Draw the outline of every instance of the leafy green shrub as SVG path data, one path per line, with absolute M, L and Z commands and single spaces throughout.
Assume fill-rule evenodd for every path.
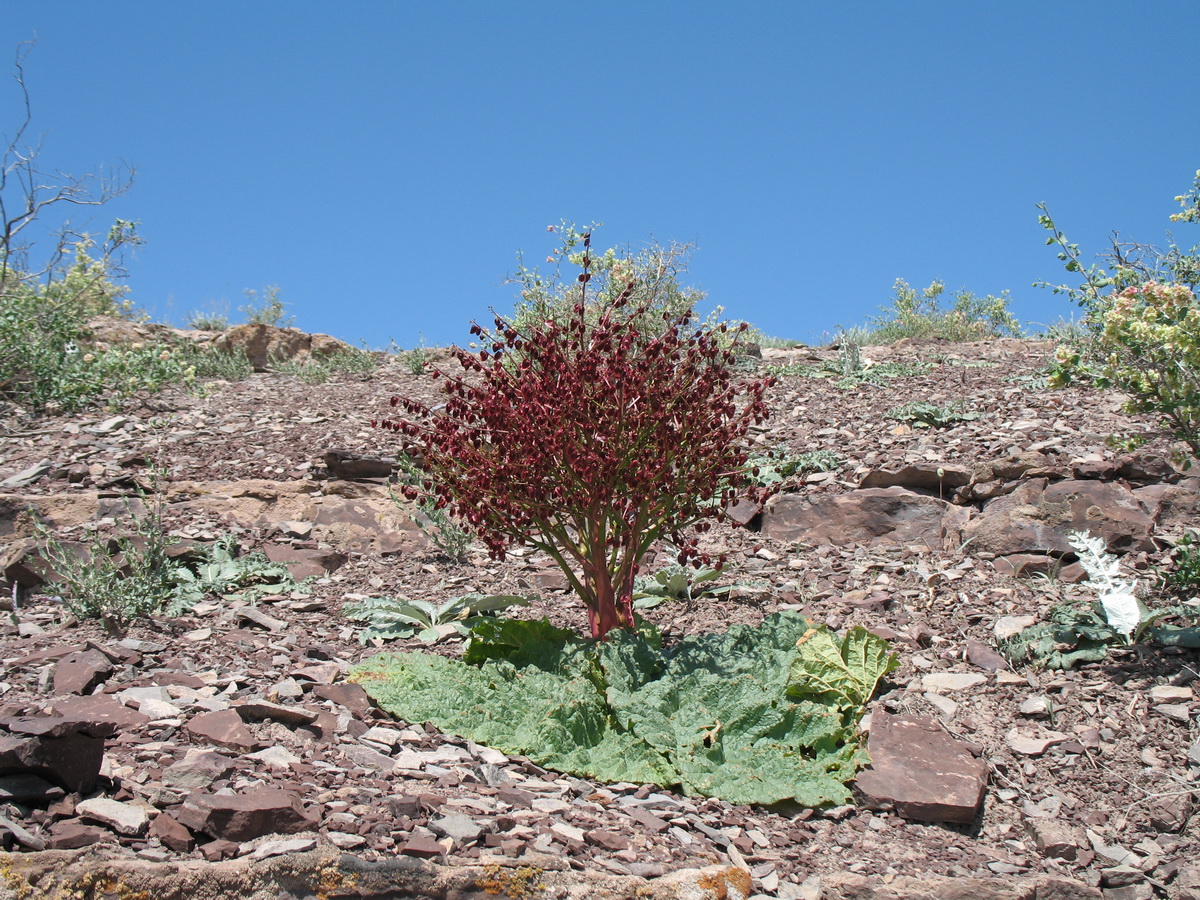
M 1080 377 L 1102 388 L 1113 387 L 1130 396 L 1124 407 L 1128 413 L 1154 413 L 1175 436 L 1187 444 L 1193 457 L 1200 457 L 1200 309 L 1194 289 L 1200 281 L 1200 244 L 1185 252 L 1172 243 L 1168 251 L 1114 239 L 1111 250 L 1103 256 L 1104 265 L 1083 266 L 1078 246 L 1068 242 L 1041 203 L 1039 222 L 1050 234 L 1045 243 L 1059 246 L 1057 254 L 1067 271 L 1084 277 L 1080 285 L 1037 283 L 1067 296 L 1083 308 L 1082 334 L 1058 347 L 1050 384 L 1059 388 Z M 1200 223 L 1200 171 L 1190 193 L 1176 198 L 1183 210 L 1171 216 L 1172 221 Z
M 964 289 L 955 292 L 953 305 L 948 309 L 941 308 L 940 298 L 944 291 L 944 284 L 936 280 L 919 293 L 901 278 L 894 283 L 895 295 L 890 306 L 883 309 L 884 315 L 873 319 L 868 333 L 862 337 L 861 343 L 890 343 L 906 338 L 921 340 L 940 339 L 955 342 L 977 341 L 1006 336 L 1020 337 L 1022 333 L 1019 321 L 1008 310 L 1009 295 L 1006 290 L 998 297 L 991 295 L 981 298 Z
M 902 405 L 886 413 L 888 418 L 910 424 L 916 427 L 939 428 L 980 418 L 979 414 L 965 411 L 963 404 L 951 404 L 943 407 L 924 401 L 914 401 Z
M 455 351 L 465 376 L 447 376 L 442 387 L 447 401 L 436 410 L 415 401 L 392 398 L 408 417 L 379 423 L 402 436 L 405 451 L 419 456 L 426 471 L 421 486 L 404 486 L 409 499 L 430 498 L 468 524 L 498 559 L 512 543 L 528 543 L 553 557 L 586 606 L 593 637 L 635 625 L 631 599 L 638 560 L 661 538 L 680 548 L 681 562 L 699 558 L 696 533 L 725 516 L 726 504 L 712 502 L 723 489 L 726 503 L 735 499 L 728 480 L 745 471 L 747 431 L 766 417 L 768 379 L 742 384 L 734 377 L 734 349 L 723 349 L 716 336 L 728 329 L 695 328 L 689 312 L 649 333 L 642 326 L 653 319 L 648 306 L 630 306 L 635 295 L 651 296 L 636 269 L 624 271 L 621 292 L 588 302 L 590 236 L 584 235 L 579 300 L 569 321 L 531 319 L 526 331 L 497 316 L 495 338 L 477 354 Z
M 418 514 L 415 520 L 420 529 L 446 559 L 460 564 L 466 561 L 474 539 L 473 535 L 461 526 L 434 497 L 423 494 L 416 498 Z M 411 488 L 423 484 L 424 472 L 408 454 L 402 453 L 397 456 L 397 475 L 400 483 Z M 404 506 L 396 495 L 391 494 L 392 499 L 399 506 Z
M 1200 539 L 1194 530 L 1185 533 L 1175 545 L 1172 555 L 1172 567 L 1162 577 L 1164 587 L 1171 592 L 1179 594 L 1200 591 Z
M 352 675 L 385 710 L 406 721 L 424 722 L 511 754 L 522 754 L 548 768 L 590 778 L 681 787 L 686 794 L 719 797 L 731 803 L 771 804 L 790 800 L 809 807 L 843 803 L 851 798 L 847 784 L 866 759 L 858 744 L 856 724 L 879 679 L 897 664 L 884 642 L 858 627 L 839 640 L 795 613 L 778 613 L 756 626 L 734 626 L 726 633 L 686 637 L 670 650 L 663 649 L 655 633 L 615 632 L 605 641 L 584 641 L 544 621 L 487 620 L 474 627 L 463 661 L 419 653 L 386 654 L 363 662 Z
M 274 285 L 268 285 L 260 294 L 257 290 L 248 288 L 242 291 L 248 302 L 237 309 L 245 316 L 247 324 L 261 324 L 283 328 L 294 325 L 294 317 L 285 314 L 285 303 L 279 298 L 280 288 Z
M 240 351 L 225 350 L 188 344 L 180 344 L 177 349 L 186 365 L 186 372 L 194 379 L 217 379 L 229 381 L 240 381 L 250 377 L 253 373 L 253 367 L 245 353 Z
M 373 355 L 368 352 L 353 350 L 348 350 L 322 357 L 310 357 L 306 359 L 273 359 L 270 364 L 271 369 L 277 373 L 294 376 L 309 384 L 322 384 L 338 373 L 366 375 L 375 371 L 376 363 Z
M 1200 648 L 1200 628 L 1156 624 L 1167 616 L 1194 615 L 1196 611 L 1180 606 L 1151 612 L 1137 595 L 1137 582 L 1122 577 L 1118 560 L 1106 552 L 1104 540 L 1082 533 L 1073 533 L 1068 537 L 1091 581 L 1095 583 L 1099 597 L 1087 607 L 1058 606 L 1051 610 L 1049 621 L 1032 626 L 1001 643 L 999 649 L 1014 663 L 1031 663 L 1039 668 L 1069 669 L 1080 663 L 1104 661 L 1111 646 L 1132 644 L 1147 636 L 1163 645 Z
M 517 595 L 487 595 L 479 593 L 471 593 L 439 603 L 403 598 L 369 598 L 343 606 L 343 613 L 352 619 L 366 621 L 369 625 L 359 633 L 359 641 L 364 644 L 374 639 L 387 640 L 415 636 L 422 642 L 434 644 L 452 635 L 465 636 L 481 618 L 512 607 L 529 605 L 530 598 Z
M 299 587 L 284 564 L 271 561 L 260 551 L 239 555 L 236 537 L 228 534 L 207 547 L 198 549 L 173 564 L 175 587 L 166 611 L 170 615 L 179 615 L 208 596 L 217 596 L 227 600 L 238 599 L 253 602 L 265 596 L 292 591 Z
M 225 331 L 229 326 L 228 316 L 222 313 L 194 311 L 188 316 L 187 325 L 189 329 L 205 331 Z

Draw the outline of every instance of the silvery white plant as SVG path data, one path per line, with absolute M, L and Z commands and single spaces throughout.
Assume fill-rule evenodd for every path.
M 1136 639 L 1133 632 L 1142 630 L 1139 626 L 1150 624 L 1151 618 L 1147 609 L 1138 599 L 1135 593 L 1137 581 L 1121 577 L 1119 560 L 1107 552 L 1105 540 L 1083 532 L 1070 532 L 1067 536 L 1089 578 L 1099 589 L 1099 601 L 1102 605 L 1107 623 L 1128 641 Z

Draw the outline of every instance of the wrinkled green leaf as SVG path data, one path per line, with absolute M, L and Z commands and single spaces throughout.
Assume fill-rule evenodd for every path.
M 798 640 L 801 650 L 791 668 L 792 685 L 787 689 L 790 696 L 798 698 L 817 698 L 832 702 L 843 708 L 861 707 L 871 698 L 880 679 L 898 666 L 898 659 L 889 651 L 887 642 L 856 625 L 841 639 L 827 628 L 812 628 Z

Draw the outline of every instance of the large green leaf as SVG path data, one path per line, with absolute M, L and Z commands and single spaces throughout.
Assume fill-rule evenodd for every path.
M 887 642 L 856 625 L 841 639 L 827 628 L 813 628 L 800 637 L 797 654 L 791 668 L 791 684 L 787 692 L 794 698 L 811 698 L 829 701 L 847 709 L 859 709 L 870 699 L 880 679 L 898 665 L 896 657 L 889 652 Z
M 734 626 L 726 633 L 688 637 L 666 652 L 655 635 L 613 631 L 606 642 L 588 642 L 544 622 L 488 621 L 476 627 L 464 662 L 415 653 L 384 655 L 361 664 L 354 676 L 386 710 L 409 722 L 427 722 L 509 753 L 522 754 L 549 768 L 605 780 L 678 786 L 690 794 L 717 796 L 735 803 L 771 804 L 790 799 L 809 807 L 845 802 L 850 796 L 846 784 L 865 761 L 847 708 L 851 697 L 869 698 L 878 679 L 895 664 L 880 639 L 852 631 L 843 641 L 813 628 L 797 613 L 780 613 L 755 626 Z M 826 679 L 798 699 L 787 696 L 796 671 L 824 672 Z

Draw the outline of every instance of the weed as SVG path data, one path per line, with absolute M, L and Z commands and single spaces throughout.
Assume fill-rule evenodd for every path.
M 939 428 L 980 418 L 979 413 L 967 412 L 961 403 L 941 407 L 925 401 L 913 401 L 896 408 L 887 413 L 887 417 L 916 427 Z
M 278 358 L 271 361 L 271 369 L 277 373 L 294 376 L 309 384 L 321 384 L 327 382 L 336 374 L 341 373 L 359 375 L 366 375 L 375 371 L 376 363 L 372 353 L 356 350 L 347 350 L 324 357 L 311 357 L 303 360 Z
M 527 606 L 532 598 L 515 595 L 486 595 L 479 593 L 470 593 L 439 604 L 431 601 L 402 598 L 369 598 L 343 606 L 343 613 L 352 619 L 366 621 L 369 626 L 360 632 L 359 639 L 364 644 L 374 639 L 383 641 L 412 636 L 425 643 L 434 644 L 452 635 L 465 636 L 481 617 L 491 615 L 514 606 Z

